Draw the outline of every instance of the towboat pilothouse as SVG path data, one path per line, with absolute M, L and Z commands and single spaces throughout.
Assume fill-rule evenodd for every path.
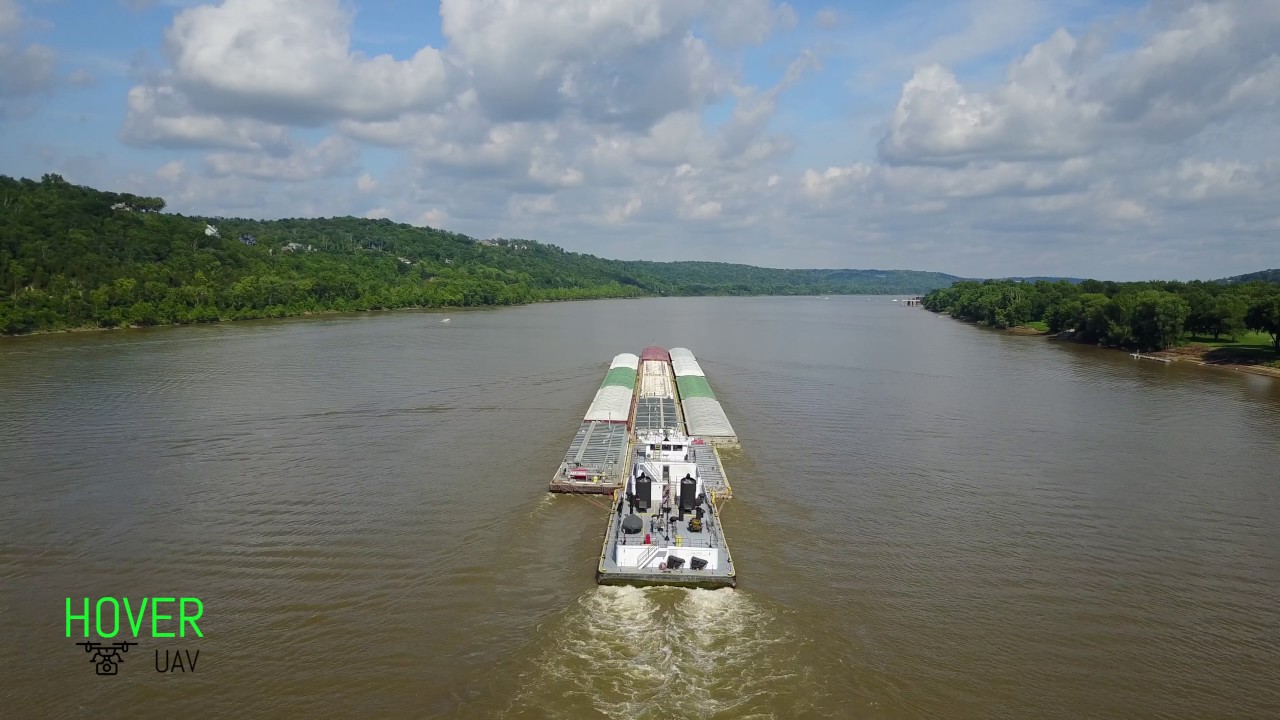
M 736 574 L 719 520 L 715 494 L 718 483 L 709 489 L 699 469 L 699 440 L 694 440 L 679 431 L 668 429 L 637 432 L 634 459 L 625 487 L 615 494 L 597 577 L 601 584 L 655 584 L 700 587 L 732 587 L 736 585 Z

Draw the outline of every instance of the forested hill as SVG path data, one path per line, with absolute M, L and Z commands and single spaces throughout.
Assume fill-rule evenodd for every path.
M 1280 269 L 1270 269 L 1222 279 L 1216 282 L 1223 284 L 1241 284 L 1255 282 L 1280 283 Z
M 286 316 L 314 312 L 429 306 L 485 306 L 548 300 L 667 295 L 920 293 L 949 285 L 959 278 L 941 273 L 863 270 L 777 270 L 725 263 L 616 261 L 566 251 L 554 245 L 524 240 L 479 241 L 460 234 L 378 220 L 350 218 L 274 220 L 214 219 L 163 213 L 165 201 L 73 185 L 53 174 L 36 181 L 0 176 L 0 333 L 12 334 L 64 328 L 202 322 L 231 319 Z

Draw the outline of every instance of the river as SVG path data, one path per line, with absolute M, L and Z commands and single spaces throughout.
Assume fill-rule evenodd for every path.
M 1280 711 L 1280 380 L 1239 373 L 1134 360 L 1123 353 L 982 330 L 878 297 L 625 300 L 550 304 L 486 311 L 406 312 L 0 339 L 0 716 L 15 718 L 447 717 L 452 718 L 1275 718 Z M 545 488 L 612 356 L 651 344 L 692 348 L 740 436 L 743 449 L 725 459 L 736 491 L 723 516 L 741 582 L 738 590 L 598 588 L 593 577 L 605 521 L 600 501 L 548 495 Z M 98 677 L 84 649 L 65 637 L 65 600 L 102 597 L 200 597 L 204 638 L 142 639 L 112 677 Z M 199 650 L 196 672 L 156 672 L 154 650 Z

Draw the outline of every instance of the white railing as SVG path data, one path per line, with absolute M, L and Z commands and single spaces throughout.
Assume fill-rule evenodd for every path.
M 656 556 L 659 551 L 659 546 L 653 545 L 641 555 L 638 561 L 637 568 L 645 568 Z

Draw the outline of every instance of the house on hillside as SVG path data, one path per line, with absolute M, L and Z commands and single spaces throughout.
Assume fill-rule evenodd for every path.
M 240 242 L 248 246 L 256 246 L 257 242 L 256 238 L 250 234 L 242 234 L 239 238 Z

